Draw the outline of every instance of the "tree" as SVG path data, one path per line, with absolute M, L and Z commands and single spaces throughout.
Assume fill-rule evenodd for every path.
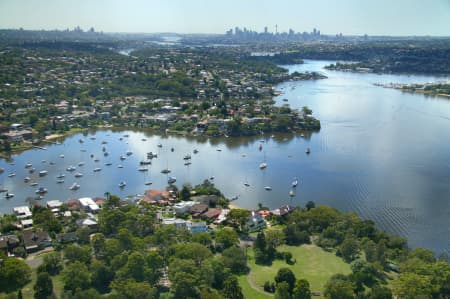
M 227 221 L 236 228 L 242 231 L 244 226 L 247 222 L 250 213 L 248 210 L 242 209 L 232 209 L 227 216 Z
M 148 252 L 147 256 L 146 257 L 146 263 L 147 261 L 148 269 L 147 273 L 148 281 L 152 284 L 156 284 L 162 275 L 162 270 L 165 264 L 164 265 L 164 260 L 162 256 L 156 251 L 151 250 L 153 251 Z
M 190 259 L 194 261 L 197 266 L 201 265 L 203 261 L 213 256 L 212 255 L 211 251 L 205 246 L 198 243 L 181 243 L 173 245 L 169 248 L 169 251 L 173 257 L 185 259 Z
M 53 284 L 50 275 L 46 272 L 42 272 L 38 274 L 36 282 L 33 288 L 34 290 L 34 298 L 39 299 L 44 299 L 51 295 L 53 292 Z
M 403 299 L 412 299 L 416 298 L 420 296 L 427 298 L 431 297 L 432 291 L 433 291 L 430 277 L 413 273 L 408 272 L 400 274 L 400 275 L 398 280 L 393 281 L 393 291 L 395 295 Z
M 290 287 L 288 283 L 284 281 L 277 283 L 275 292 L 274 297 L 276 299 L 291 299 Z
M 277 289 L 278 288 L 278 284 L 282 282 L 286 282 L 288 284 L 289 288 L 289 293 L 292 293 L 292 291 L 294 288 L 296 282 L 296 278 L 293 272 L 288 268 L 280 268 L 275 277 L 275 281 L 277 285 Z
M 73 293 L 78 289 L 84 290 L 88 288 L 91 284 L 91 280 L 89 272 L 85 264 L 78 261 L 75 261 L 67 266 L 62 273 L 62 279 L 64 283 L 64 289 L 72 292 Z
M 192 188 L 191 186 L 187 184 L 183 184 L 183 186 L 180 192 L 180 196 L 181 200 L 187 200 L 189 199 L 191 194 L 190 195 L 190 191 Z
M 145 282 L 138 282 L 131 280 L 127 280 L 123 281 L 113 281 L 111 285 L 113 290 L 118 293 L 118 298 L 129 299 L 157 299 L 157 293 L 156 289 L 152 287 L 149 283 Z
M 43 257 L 43 262 L 42 267 L 44 270 L 44 272 L 48 272 L 48 274 L 53 275 L 57 275 L 62 269 L 63 268 L 61 256 L 60 252 L 54 252 L 49 254 L 48 254 Z
M 78 261 L 87 264 L 90 262 L 91 258 L 91 250 L 89 246 L 79 246 L 75 244 L 69 244 L 64 250 L 64 256 L 69 262 L 73 262 Z
M 22 260 L 14 258 L 4 258 L 0 268 L 0 289 L 6 292 L 14 291 L 22 287 L 27 284 L 30 279 L 31 274 L 31 270 L 29 266 Z
M 94 253 L 97 259 L 98 259 L 102 258 L 105 254 L 106 248 L 105 240 L 105 236 L 101 233 L 98 233 L 94 235 L 91 240 L 91 245 L 94 251 Z
M 353 284 L 343 275 L 336 274 L 338 275 L 333 275 L 325 285 L 324 290 L 324 297 L 327 299 L 354 299 L 355 297 L 353 289 Z
M 359 250 L 358 243 L 356 239 L 352 237 L 351 237 L 344 239 L 344 240 L 339 248 L 339 252 L 343 258 L 346 262 L 350 262 L 354 260 L 359 252 Z
M 386 287 L 382 286 L 374 286 L 368 294 L 367 298 L 370 299 L 392 299 L 392 293 L 390 289 Z
M 90 288 L 92 289 L 82 290 L 78 289 L 73 293 L 69 291 L 64 292 L 62 298 L 63 299 L 100 299 L 101 297 L 99 293 L 94 289 Z M 108 298 L 113 299 L 112 295 Z
M 237 279 L 236 276 L 229 276 L 224 283 L 223 291 L 223 295 L 224 299 L 244 299 L 244 296 L 243 296 L 241 287 L 240 287 Z
M 225 266 L 226 267 L 230 269 L 232 273 L 238 274 L 247 272 L 247 258 L 245 253 L 243 249 L 235 247 L 232 247 L 225 249 L 222 254 L 222 261 Z
M 131 279 L 138 282 L 142 282 L 146 278 L 147 266 L 144 256 L 138 252 L 133 252 L 128 256 L 128 260 L 124 267 L 119 270 L 117 274 L 117 277 L 123 280 L 127 279 Z
M 284 244 L 284 240 L 285 238 L 284 233 L 280 230 L 268 230 L 266 234 L 266 239 L 268 248 L 269 247 L 276 248 L 281 245 Z
M 309 282 L 305 279 L 299 279 L 298 281 L 297 279 L 292 295 L 292 299 L 311 299 L 311 295 L 310 286 Z
M 225 249 L 238 244 L 239 240 L 239 238 L 237 234 L 234 230 L 230 229 L 222 229 L 217 232 L 216 237 L 216 244 L 219 244 L 222 249 Z
M 90 242 L 90 236 L 91 232 L 90 228 L 86 227 L 81 227 L 77 229 L 76 234 L 77 232 L 78 243 L 83 244 L 89 244 Z
M 114 273 L 111 269 L 111 268 L 106 265 L 98 260 L 94 260 L 91 265 L 90 268 L 91 283 L 93 287 L 97 290 L 102 293 L 105 293 L 109 291 L 109 286 L 111 282 L 114 278 Z

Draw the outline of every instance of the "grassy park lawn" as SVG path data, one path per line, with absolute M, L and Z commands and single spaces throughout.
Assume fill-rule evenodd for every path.
M 287 251 L 291 252 L 296 263 L 293 265 L 286 264 L 284 260 L 275 260 L 271 266 L 267 266 L 255 265 L 253 257 L 253 251 L 249 248 L 248 253 L 249 259 L 248 263 L 250 268 L 249 278 L 254 286 L 256 286 L 261 292 L 265 281 L 273 281 L 275 276 L 279 269 L 285 267 L 291 269 L 298 279 L 303 278 L 308 280 L 311 287 L 311 291 L 317 291 L 322 292 L 325 284 L 331 276 L 338 273 L 347 274 L 351 273 L 350 266 L 332 252 L 327 252 L 320 248 L 314 245 L 303 245 L 301 246 L 280 246 L 277 251 L 283 252 Z M 247 289 L 252 287 L 249 282 L 244 280 L 246 276 L 241 276 L 239 280 L 246 298 L 269 298 L 269 295 L 265 296 L 257 292 L 255 294 Z

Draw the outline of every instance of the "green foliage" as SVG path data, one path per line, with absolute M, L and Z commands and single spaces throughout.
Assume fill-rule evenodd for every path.
M 234 230 L 228 229 L 222 229 L 218 231 L 217 231 L 215 240 L 216 242 L 216 246 L 217 246 L 223 249 L 226 249 L 233 246 L 237 245 L 239 242 L 239 238 L 237 234 Z
M 61 256 L 60 252 L 54 252 L 48 254 L 43 257 L 42 269 L 46 272 L 51 275 L 57 275 L 63 268 Z
M 154 299 L 158 298 L 156 289 L 146 282 L 138 282 L 131 280 L 126 280 L 124 281 L 114 281 L 112 284 L 112 289 L 118 294 L 117 298 L 130 299 Z
M 71 291 L 73 295 L 77 289 L 84 290 L 89 288 L 91 283 L 91 278 L 87 267 L 85 264 L 78 261 L 73 261 L 75 262 L 69 264 L 62 272 L 62 280 L 64 284 L 64 290 Z
M 358 255 L 359 251 L 359 245 L 356 239 L 354 238 L 346 238 L 342 243 L 339 249 L 338 253 L 342 256 L 345 261 L 350 262 L 356 259 Z
M 199 266 L 207 259 L 212 258 L 212 252 L 205 246 L 198 243 L 181 243 L 172 245 L 169 249 L 169 255 L 175 258 L 186 259 L 193 260 L 196 265 Z
M 345 276 L 341 275 L 334 275 L 326 284 L 324 290 L 324 295 L 326 299 L 354 299 L 355 295 L 353 290 L 354 286 Z
M 33 217 L 32 215 L 34 225 L 41 228 L 50 233 L 58 233 L 62 231 L 62 225 L 61 223 L 50 210 L 44 207 L 39 206 L 35 205 L 37 206 L 34 206 L 32 211 Z
M 232 273 L 236 274 L 240 274 L 248 272 L 247 271 L 247 259 L 246 254 L 243 249 L 239 248 L 233 246 L 226 249 L 222 252 L 222 261 L 225 266 L 230 269 Z
M 278 290 L 278 285 L 283 282 L 287 283 L 289 293 L 291 294 L 294 288 L 296 282 L 296 278 L 293 272 L 288 268 L 281 268 L 276 275 L 275 278 L 276 286 Z
M 399 279 L 393 282 L 393 291 L 395 295 L 401 297 L 399 298 L 412 299 L 416 298 L 419 296 L 423 296 L 426 298 L 430 298 L 433 292 L 433 288 L 430 277 L 409 272 L 403 273 L 399 276 Z
M 224 299 L 244 299 L 244 295 L 243 297 L 241 286 L 240 288 L 237 278 L 234 276 L 229 276 L 224 283 L 223 291 L 222 292 Z
M 38 274 L 36 282 L 33 288 L 34 290 L 34 298 L 39 299 L 44 299 L 51 295 L 53 292 L 53 284 L 52 280 L 50 276 L 47 272 L 43 272 Z
M 310 286 L 309 282 L 305 279 L 300 279 L 296 281 L 292 294 L 292 299 L 311 299 L 311 295 Z
M 73 244 L 69 244 L 64 250 L 64 258 L 68 260 L 71 263 L 77 261 L 86 264 L 90 263 L 91 259 L 91 248 L 88 246 L 81 246 Z
M 22 260 L 14 258 L 3 258 L 3 261 L 0 267 L 0 290 L 7 292 L 15 291 L 27 284 L 30 279 L 31 271 L 30 267 Z
M 276 299 L 290 299 L 292 298 L 289 284 L 287 282 L 283 281 L 278 283 L 277 283 L 275 292 L 274 297 Z

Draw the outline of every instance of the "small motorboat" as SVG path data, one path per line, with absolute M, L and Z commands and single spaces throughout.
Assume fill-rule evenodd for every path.
M 99 162 L 99 158 L 95 158 L 94 161 L 95 162 Z
M 151 165 L 151 161 L 142 161 L 141 160 L 140 165 Z
M 92 171 L 97 172 L 101 171 L 101 168 L 93 168 L 95 169 Z
M 55 182 L 59 184 L 60 184 L 64 183 L 64 179 L 59 179 Z
M 60 179 L 61 179 L 65 177 L 65 175 L 61 173 L 55 178 Z
M 25 177 L 24 180 L 25 183 L 29 182 L 31 180 L 30 177 Z
M 194 149 L 193 152 L 195 154 L 196 154 L 200 151 L 198 149 Z
M 272 187 L 268 186 L 266 186 L 263 188 L 267 191 L 271 191 L 272 189 Z
M 157 154 L 152 152 L 148 152 L 150 153 L 147 153 L 147 158 L 150 159 L 157 158 Z
M 172 152 L 174 152 L 174 148 L 172 146 L 171 151 Z
M 109 154 L 108 152 L 104 152 L 103 154 L 106 158 Z
M 85 163 L 83 162 L 79 162 L 78 165 L 80 167 L 85 165 Z
M 78 172 L 74 175 L 76 178 L 82 177 L 84 175 L 82 173 Z
M 80 185 L 76 183 L 74 183 L 68 188 L 71 190 L 78 190 L 80 187 Z
M 171 172 L 171 170 L 167 168 L 160 171 L 162 172 L 160 173 L 167 174 Z
M 128 156 L 132 155 L 132 152 L 131 151 L 127 151 L 126 154 Z
M 169 177 L 168 180 L 168 184 L 172 184 L 176 182 L 176 177 Z
M 264 162 L 260 164 L 259 167 L 261 169 L 265 169 L 267 167 L 267 163 L 265 162 Z
M 116 166 L 119 168 L 123 168 L 123 165 L 118 164 L 120 165 Z
M 7 176 L 9 177 L 12 178 L 10 177 L 14 177 L 17 175 L 15 173 L 11 173 Z
M 157 147 L 162 148 L 162 144 L 160 142 L 157 146 Z
M 64 154 L 62 154 L 61 153 L 60 158 L 64 158 Z
M 35 192 L 37 194 L 44 194 L 48 192 L 48 191 L 47 189 L 43 187 L 39 187 Z
M 187 166 L 191 165 L 192 163 L 188 161 L 189 162 L 185 162 L 184 165 Z
M 144 183 L 146 186 L 152 185 L 152 182 L 150 181 L 148 181 Z
M 261 143 L 259 145 L 259 150 L 261 151 L 263 147 Z
M 308 147 L 305 152 L 307 153 L 305 154 L 310 154 L 310 148 Z
M 126 182 L 122 181 L 118 184 L 119 188 L 124 188 L 126 186 Z
M 32 168 L 32 163 L 27 163 L 25 166 L 25 168 Z
M 111 166 L 113 164 L 110 162 L 108 162 L 103 165 L 107 166 Z
M 148 170 L 148 168 L 144 167 L 140 167 L 139 169 L 138 167 L 138 171 L 143 172 L 147 172 Z
M 75 167 L 71 165 L 65 169 L 68 170 L 66 171 L 72 172 L 76 170 L 76 167 Z
M 190 160 L 191 159 L 191 155 L 187 154 L 189 155 L 186 155 L 182 158 L 185 160 Z
M 36 170 L 36 168 L 30 168 L 29 171 L 30 174 L 34 173 Z
M 295 195 L 295 194 L 294 190 L 290 190 L 289 192 L 289 196 L 292 197 L 296 196 Z
M 247 181 L 246 183 L 245 181 L 244 186 L 249 187 L 250 185 Z
M 298 179 L 296 178 L 295 177 L 292 183 L 292 186 L 293 188 L 297 187 L 298 183 Z
M 47 170 L 41 170 L 43 171 L 39 171 L 39 175 L 40 177 L 45 176 L 49 173 L 48 172 Z
M 122 161 L 126 159 L 127 158 L 123 155 L 121 155 L 120 157 L 120 161 L 121 159 Z
M 15 195 L 11 193 L 6 192 L 5 197 L 7 199 L 14 197 Z
M 38 185 L 38 183 L 37 182 L 33 182 L 29 184 L 31 185 L 29 186 L 33 187 Z

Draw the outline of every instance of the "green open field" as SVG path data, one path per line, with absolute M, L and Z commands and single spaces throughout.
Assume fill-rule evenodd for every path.
M 347 274 L 351 273 L 350 266 L 332 252 L 327 252 L 314 245 L 303 245 L 298 247 L 292 246 L 282 246 L 277 249 L 281 252 L 286 251 L 291 252 L 296 263 L 293 265 L 286 264 L 284 260 L 275 260 L 271 266 L 266 266 L 256 265 L 254 262 L 252 249 L 248 250 L 250 272 L 248 276 L 240 276 L 239 281 L 246 298 L 271 298 L 270 294 L 265 294 L 261 293 L 265 281 L 273 281 L 275 276 L 279 269 L 285 267 L 291 269 L 297 278 L 304 278 L 308 280 L 311 287 L 311 291 L 317 291 L 322 292 L 325 284 L 331 276 L 338 273 Z M 258 290 L 253 289 L 256 287 Z

